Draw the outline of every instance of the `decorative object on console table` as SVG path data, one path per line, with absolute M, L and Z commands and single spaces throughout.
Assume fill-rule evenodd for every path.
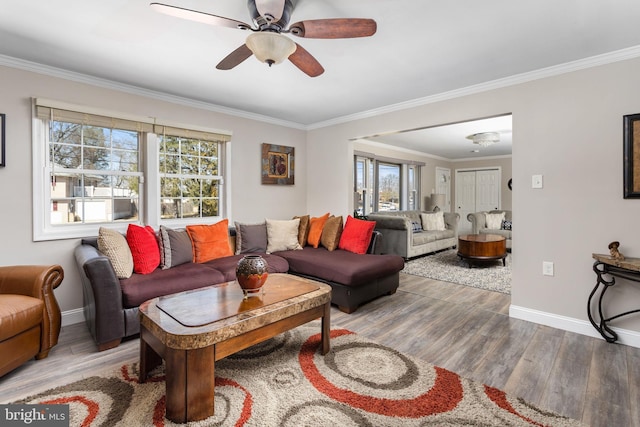
M 623 178 L 624 184 L 624 198 L 640 198 L 640 114 L 624 115 L 624 174 Z
M 261 170 L 262 184 L 293 185 L 294 183 L 295 156 L 294 155 L 295 151 L 294 147 L 283 146 L 263 143 L 262 148 Z
M 4 114 L 0 114 L 0 167 L 6 167 L 5 152 L 5 129 L 6 115 Z
M 252 294 L 257 294 L 262 288 L 268 277 L 268 265 L 265 259 L 259 255 L 246 255 L 238 262 L 236 270 L 236 278 L 246 298 Z
M 610 343 L 617 341 L 618 335 L 607 323 L 624 316 L 636 313 L 640 313 L 640 309 L 631 310 L 606 318 L 603 313 L 603 301 L 606 290 L 616 284 L 615 276 L 635 282 L 640 282 L 640 259 L 636 258 L 616 259 L 609 255 L 597 254 L 592 254 L 592 257 L 596 260 L 593 266 L 593 270 L 597 276 L 597 281 L 595 286 L 589 296 L 587 306 L 587 311 L 590 322 L 606 341 Z M 592 308 L 592 301 L 598 290 L 602 284 L 603 286 L 598 298 L 598 308 L 597 306 L 598 321 L 596 321 Z M 610 276 L 609 280 L 605 275 Z
M 616 241 L 612 241 L 608 246 L 612 258 L 620 261 L 625 259 L 624 255 L 619 251 L 620 242 Z

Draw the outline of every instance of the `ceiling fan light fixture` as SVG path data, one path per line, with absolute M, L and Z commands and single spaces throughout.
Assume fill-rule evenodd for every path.
M 482 147 L 487 147 L 496 143 L 500 142 L 500 137 L 499 133 L 495 132 L 481 132 L 483 133 L 478 133 L 467 136 L 466 138 L 472 140 L 473 143 L 481 146 Z
M 246 45 L 252 52 L 259 61 L 266 63 L 270 66 L 274 64 L 278 64 L 287 59 L 290 55 L 294 53 L 297 47 L 296 43 L 287 37 L 274 32 L 256 32 L 249 35 L 246 40 Z

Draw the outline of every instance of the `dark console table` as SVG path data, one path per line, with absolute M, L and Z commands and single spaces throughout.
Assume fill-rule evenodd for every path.
M 623 316 L 635 313 L 640 313 L 640 309 L 632 310 L 609 317 L 605 318 L 603 312 L 603 300 L 606 290 L 615 284 L 615 276 L 636 282 L 640 282 L 640 258 L 627 258 L 624 260 L 617 260 L 608 255 L 596 254 L 591 255 L 596 260 L 593 266 L 593 269 L 597 277 L 597 282 L 589 297 L 587 308 L 588 316 L 591 323 L 607 342 L 614 343 L 618 338 L 617 334 L 606 324 L 612 321 Z M 597 311 L 599 322 L 595 322 L 594 309 L 592 301 L 602 284 L 602 287 L 598 298 Z M 606 279 L 605 275 L 609 275 L 610 279 Z

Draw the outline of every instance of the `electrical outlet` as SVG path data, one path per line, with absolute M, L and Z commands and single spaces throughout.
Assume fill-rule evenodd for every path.
M 546 276 L 554 276 L 554 263 L 552 262 L 547 261 L 543 261 L 542 270 L 542 274 Z

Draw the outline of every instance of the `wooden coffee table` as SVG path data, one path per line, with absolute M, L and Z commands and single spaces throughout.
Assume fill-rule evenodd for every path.
M 498 260 L 502 258 L 503 266 L 506 266 L 506 258 L 507 254 L 506 245 L 506 238 L 502 236 L 491 234 L 469 234 L 458 236 L 458 250 L 457 255 L 462 258 L 465 258 L 471 267 L 471 261 L 477 261 Z
M 331 287 L 319 282 L 286 274 L 270 274 L 263 288 L 264 292 L 260 295 L 245 298 L 240 286 L 234 281 L 223 284 L 153 299 L 140 305 L 140 382 L 145 382 L 150 371 L 165 360 L 166 394 L 166 416 L 169 420 L 180 423 L 205 419 L 214 414 L 214 366 L 216 361 L 315 319 L 321 318 L 321 353 L 326 354 L 329 350 Z

